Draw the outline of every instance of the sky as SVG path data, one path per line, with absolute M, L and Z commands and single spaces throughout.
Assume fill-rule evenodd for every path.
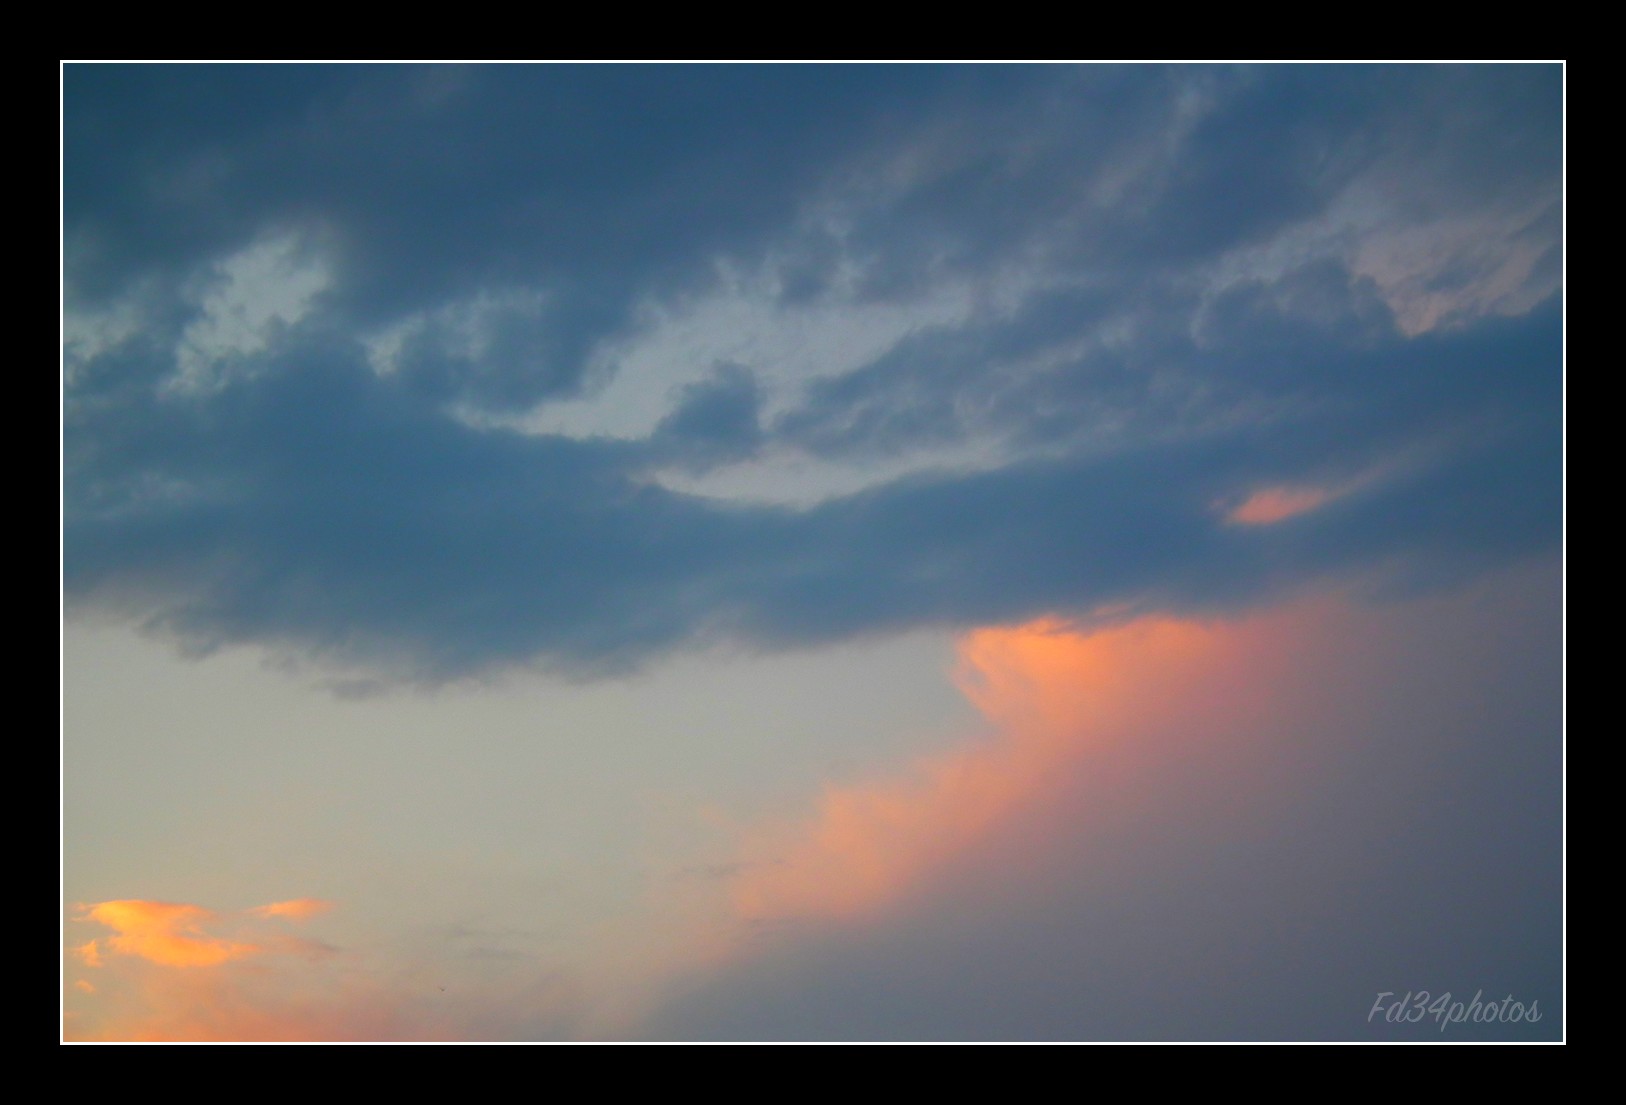
M 69 1041 L 1550 1041 L 1564 1038 L 1564 519 L 1563 68 L 1558 65 L 72 65 L 62 66 L 61 1037 Z

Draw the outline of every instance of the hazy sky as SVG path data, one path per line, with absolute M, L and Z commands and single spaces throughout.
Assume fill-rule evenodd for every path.
M 1563 1036 L 1563 69 L 1558 66 L 65 66 L 63 76 L 63 1034 L 67 1039 L 1553 1040 Z

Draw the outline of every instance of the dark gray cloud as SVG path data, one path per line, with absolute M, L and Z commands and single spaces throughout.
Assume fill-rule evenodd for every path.
M 738 365 L 720 364 L 710 378 L 684 387 L 673 410 L 659 422 L 652 437 L 655 451 L 669 450 L 680 464 L 695 470 L 705 470 L 730 461 L 744 460 L 753 454 L 764 439 L 760 424 L 761 390 L 750 371 Z
M 64 82 L 67 290 L 71 329 L 64 427 L 65 584 L 72 609 L 116 610 L 197 647 L 251 640 L 426 680 L 533 660 L 575 671 L 617 670 L 676 645 L 723 635 L 787 645 L 923 624 L 965 624 L 1101 605 L 1221 609 L 1325 574 L 1383 570 L 1407 586 L 1452 579 L 1557 546 L 1561 522 L 1561 307 L 1556 293 L 1559 81 L 1557 69 L 538 68 L 406 69 L 70 66 Z M 720 263 L 773 268 L 779 306 L 907 303 L 924 288 L 971 284 L 986 301 L 950 320 L 925 321 L 864 364 L 823 374 L 770 410 L 763 383 L 775 366 L 694 365 L 649 436 L 618 439 L 521 433 L 500 418 L 595 390 L 616 367 L 612 343 L 650 332 L 648 304 L 676 311 L 716 288 Z M 802 510 L 684 495 L 651 480 L 665 468 L 701 473 L 752 457 L 785 453 L 853 464 L 964 445 L 993 455 L 975 474 L 924 471 Z M 1351 486 L 1327 507 L 1272 527 L 1227 526 L 1216 503 L 1273 482 Z M 264 242 L 297 242 L 268 278 L 308 289 L 275 311 L 220 299 L 222 260 Z
M 198 267 L 276 225 L 314 225 L 330 233 L 343 275 L 332 306 L 352 326 L 370 326 L 496 288 L 543 285 L 560 300 L 538 350 L 514 350 L 529 363 L 511 367 L 493 402 L 529 402 L 554 393 L 580 373 L 585 350 L 626 321 L 630 306 L 652 289 L 686 286 L 718 252 L 755 249 L 793 220 L 799 204 L 844 154 L 962 102 L 1008 102 L 1044 79 L 1039 70 L 857 67 L 496 66 L 457 70 L 436 68 L 74 66 L 65 74 L 65 203 L 70 288 L 86 302 L 110 298 L 142 278 L 182 282 Z M 442 388 L 467 375 L 457 365 L 419 365 L 419 374 Z

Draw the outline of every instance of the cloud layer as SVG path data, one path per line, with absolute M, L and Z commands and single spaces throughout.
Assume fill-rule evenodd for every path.
M 1460 577 L 1557 545 L 1561 480 L 1560 73 L 1555 67 L 1143 68 L 263 68 L 70 66 L 65 74 L 65 578 L 71 609 L 140 620 L 196 649 L 247 640 L 422 680 L 533 661 L 577 671 L 619 670 L 683 643 L 727 638 L 780 646 L 926 624 L 965 626 L 1113 606 L 1184 611 L 1228 608 L 1324 576 L 1381 569 L 1404 587 Z M 1349 487 L 1347 494 L 1269 525 L 1227 524 L 1268 488 Z

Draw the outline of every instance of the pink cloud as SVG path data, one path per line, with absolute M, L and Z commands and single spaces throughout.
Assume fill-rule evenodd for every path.
M 251 915 L 264 918 L 277 917 L 298 921 L 302 921 L 332 908 L 333 903 L 325 900 L 312 898 L 300 898 L 271 903 L 246 911 Z

